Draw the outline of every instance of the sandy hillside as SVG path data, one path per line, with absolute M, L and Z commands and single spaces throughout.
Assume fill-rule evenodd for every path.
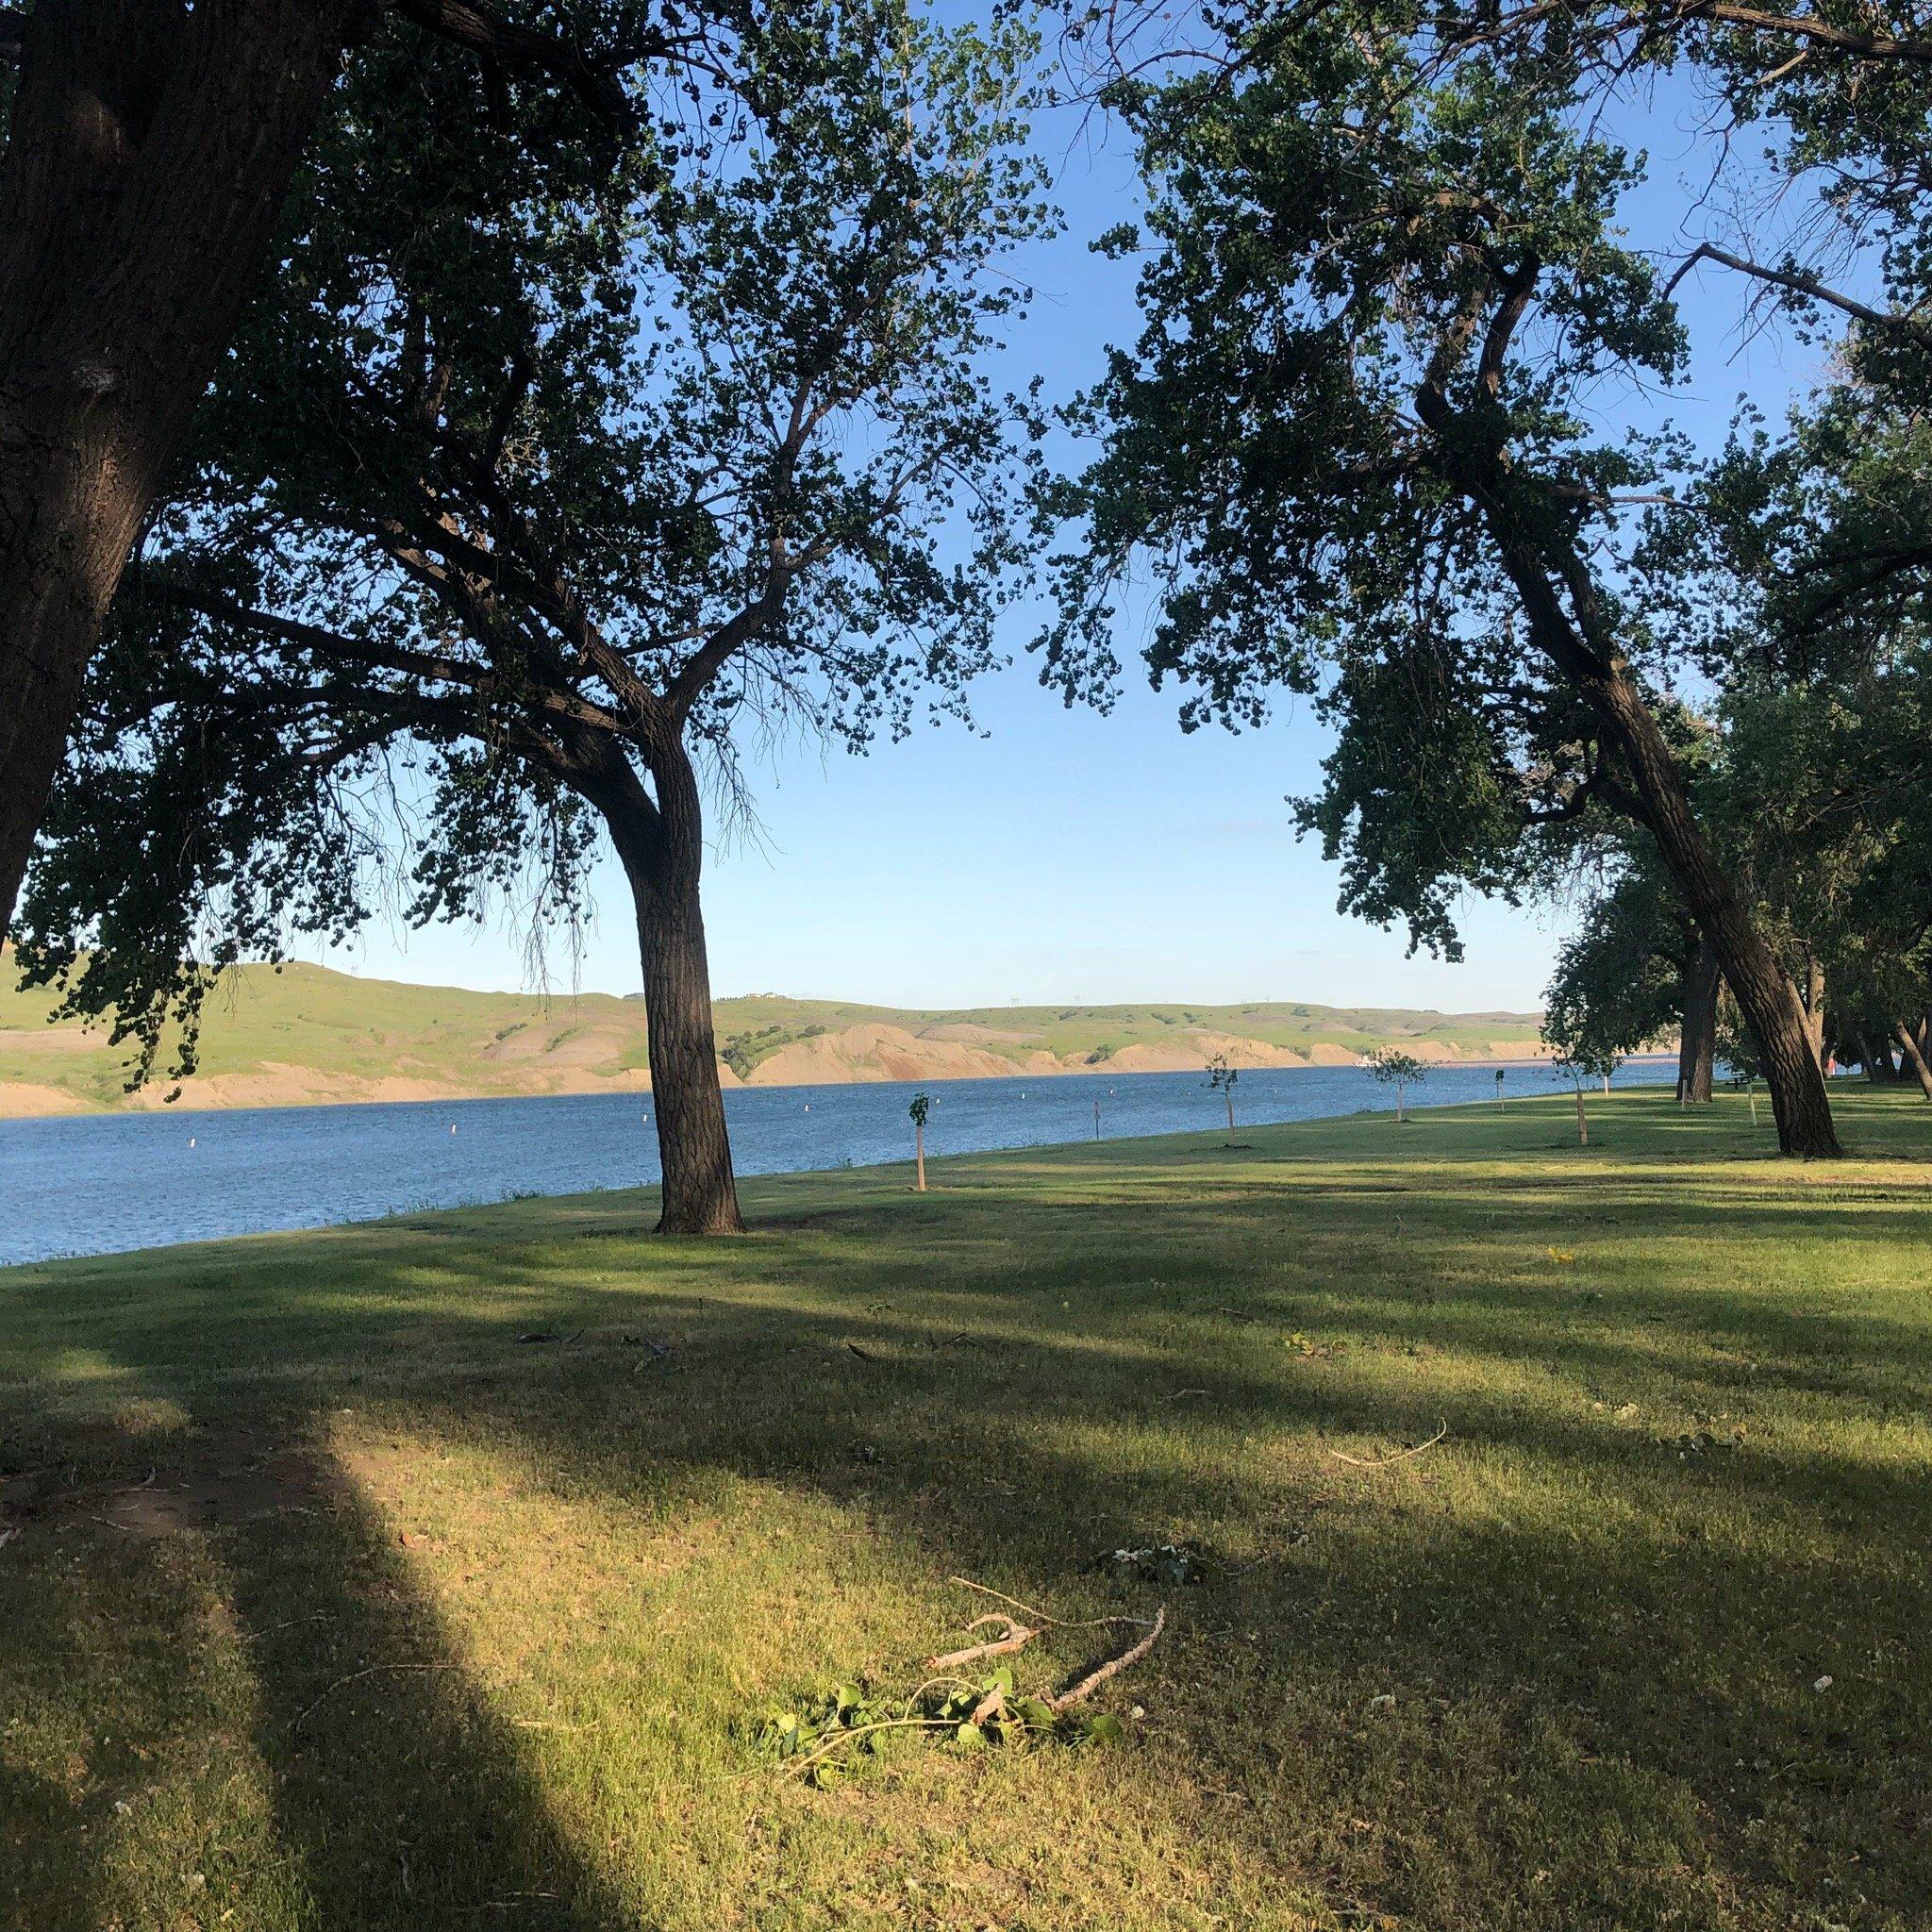
M 246 966 L 230 973 L 208 1002 L 198 1071 L 183 1082 L 161 1075 L 128 1094 L 125 1051 L 109 1046 L 106 1028 L 48 1020 L 50 994 L 21 990 L 0 972 L 0 1117 L 153 1107 L 226 1108 L 649 1091 L 646 1019 L 641 1000 L 601 993 L 499 993 L 362 979 L 313 965 Z M 1085 1007 L 916 1011 L 763 994 L 720 1000 L 715 1010 L 722 1082 L 760 1086 L 1196 1071 L 1219 1056 L 1242 1068 L 1352 1065 L 1372 1045 L 1390 1041 L 1429 1062 L 1533 1057 L 1541 1052 L 1535 1015 L 1332 1008 L 1298 1003 L 1254 1003 L 1238 1007 Z

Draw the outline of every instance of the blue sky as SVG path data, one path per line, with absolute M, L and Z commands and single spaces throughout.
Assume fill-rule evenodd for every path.
M 705 889 L 715 992 L 771 991 L 915 1007 L 1270 998 L 1464 1009 L 1537 1007 L 1568 910 L 1468 903 L 1462 964 L 1406 958 L 1406 941 L 1337 913 L 1335 869 L 1294 836 L 1285 796 L 1314 789 L 1328 738 L 1306 706 L 1285 707 L 1268 729 L 1241 736 L 1178 730 L 1175 693 L 1150 693 L 1124 636 L 1124 691 L 1111 717 L 1069 709 L 1041 687 L 1024 646 L 1038 619 L 1022 609 L 1007 625 L 1012 666 L 975 689 L 979 738 L 950 723 L 860 758 L 797 745 L 752 768 L 760 831 L 713 846 Z M 1004 371 L 1013 387 L 1038 372 L 1051 397 L 1066 397 L 1097 374 L 1104 347 L 1136 333 L 1131 268 L 1091 256 L 1086 240 L 1134 212 L 1132 167 L 1124 144 L 1064 124 L 1041 129 L 1068 225 L 1064 237 L 1033 250 L 1024 266 L 1041 292 Z M 1720 437 L 1744 390 L 1774 418 L 1814 374 L 1809 353 L 1778 335 L 1740 336 L 1737 282 L 1708 269 L 1680 291 L 1697 349 L 1690 384 L 1671 399 L 1666 412 L 1702 437 Z M 411 932 L 378 920 L 352 949 L 313 956 L 362 974 L 510 991 L 537 984 L 521 933 L 507 924 Z M 1630 209 L 1639 239 L 1666 248 L 1684 231 L 1706 149 L 1689 101 L 1671 94 L 1618 116 L 1621 138 L 1652 153 L 1651 179 Z M 612 858 L 594 877 L 595 912 L 574 962 L 566 941 L 553 942 L 546 966 L 551 985 L 628 993 L 640 985 L 628 892 Z M 1633 417 L 1659 413 L 1629 398 Z

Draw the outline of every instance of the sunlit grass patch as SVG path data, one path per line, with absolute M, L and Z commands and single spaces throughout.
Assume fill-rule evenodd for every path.
M 891 1170 L 757 1182 L 746 1241 L 656 1242 L 635 1196 L 541 1202 L 0 1274 L 0 1926 L 326 1926 L 1122 1928 L 1919 1926 L 1932 1888 L 1922 1798 L 1932 1775 L 1926 1531 L 1932 1527 L 1932 1108 L 1859 1092 L 1840 1102 L 1854 1159 L 1822 1172 L 1774 1162 L 1733 1095 L 1703 1117 L 1637 1094 L 1593 1108 L 1593 1146 L 1564 1145 L 1563 1101 L 1244 1131 L 1242 1150 L 1203 1137 L 938 1162 L 925 1197 Z M 1161 1643 L 1095 1699 L 1127 1733 L 1115 1747 L 891 1753 L 824 1791 L 779 1776 L 757 1748 L 759 1715 L 846 1683 L 904 1690 L 982 1607 L 958 1574 L 1069 1619 L 1169 1610 Z M 1029 1691 L 1093 1663 L 1096 1633 L 1056 1629 L 1025 1657 Z M 1167 1545 L 1185 1565 L 1118 1563 L 1111 1552 Z

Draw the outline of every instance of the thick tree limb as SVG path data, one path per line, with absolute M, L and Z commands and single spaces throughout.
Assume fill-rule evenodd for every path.
M 575 42 L 508 21 L 471 0 L 391 0 L 395 11 L 437 37 L 462 47 L 498 68 L 536 72 L 574 93 L 608 124 L 622 125 L 631 111 L 623 92 L 606 67 L 593 63 Z M 625 50 L 627 61 L 661 57 L 670 50 L 670 42 L 658 35 L 651 43 Z
M 1726 0 L 1691 0 L 1680 9 L 1686 22 L 1699 19 L 1794 39 L 1867 59 L 1932 66 L 1932 42 L 1904 39 L 1837 26 L 1812 14 L 1784 14 Z
M 999 1639 L 926 1659 L 926 1668 L 935 1671 L 946 1671 L 990 1656 L 1016 1653 L 1040 1635 L 1040 1627 L 1024 1625 L 1011 1617 L 998 1613 L 990 1613 L 974 1621 L 965 1627 L 970 1631 L 990 1624 L 1004 1626 L 1005 1635 Z
M 697 699 L 728 659 L 781 614 L 788 577 L 774 572 L 762 595 L 711 633 L 680 667 L 673 680 L 664 702 L 674 724 L 680 726 Z
M 432 682 L 456 683 L 482 696 L 505 696 L 517 705 L 568 717 L 575 723 L 619 737 L 630 737 L 630 726 L 618 715 L 573 693 L 541 687 L 519 688 L 492 669 L 440 654 L 376 642 L 265 611 L 151 576 L 142 579 L 142 592 L 149 601 L 163 603 L 333 658 L 341 658 Z
M 1803 271 L 1760 263 L 1707 242 L 1700 243 L 1673 272 L 1662 291 L 1667 298 L 1695 265 L 1704 260 L 1712 261 L 1764 282 L 1821 303 L 1879 329 L 1904 334 L 1922 343 L 1932 345 L 1932 327 L 1919 318 L 1880 309 L 1836 290 Z
M 1601 32 L 1607 41 L 1635 32 L 1642 40 L 1659 38 L 1699 23 L 1729 26 L 1790 40 L 1874 62 L 1932 65 L 1932 41 L 1907 39 L 1836 25 L 1813 13 L 1785 13 L 1724 0 L 1680 0 L 1675 7 L 1631 6 L 1609 17 Z M 1443 29 L 1443 47 L 1449 56 L 1507 39 L 1511 35 L 1574 11 L 1574 0 L 1534 0 L 1501 15 L 1478 8 L 1467 30 L 1449 25 Z

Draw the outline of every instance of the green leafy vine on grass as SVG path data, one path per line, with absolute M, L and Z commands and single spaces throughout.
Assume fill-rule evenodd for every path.
M 1166 1626 L 1164 1607 L 1150 1621 L 1115 1615 L 1071 1624 L 1002 1597 L 1036 1621 L 1025 1624 L 1004 1613 L 989 1614 L 967 1625 L 969 1633 L 997 1624 L 1004 1634 L 928 1661 L 935 1674 L 904 1695 L 846 1682 L 804 1706 L 769 1711 L 758 1727 L 759 1754 L 789 1774 L 822 1789 L 865 1760 L 882 1758 L 912 1737 L 968 1752 L 1049 1741 L 1082 1747 L 1119 1741 L 1126 1733 L 1118 1716 L 1078 1708 L 1097 1687 L 1146 1657 Z M 1021 1651 L 1048 1627 L 1093 1627 L 1124 1624 L 1145 1631 L 1134 1642 L 1054 1696 L 1019 1692 L 1011 1665 L 1002 1664 L 984 1676 L 956 1674 L 958 1666 Z M 963 1578 L 955 1579 L 965 1587 L 999 1595 Z

